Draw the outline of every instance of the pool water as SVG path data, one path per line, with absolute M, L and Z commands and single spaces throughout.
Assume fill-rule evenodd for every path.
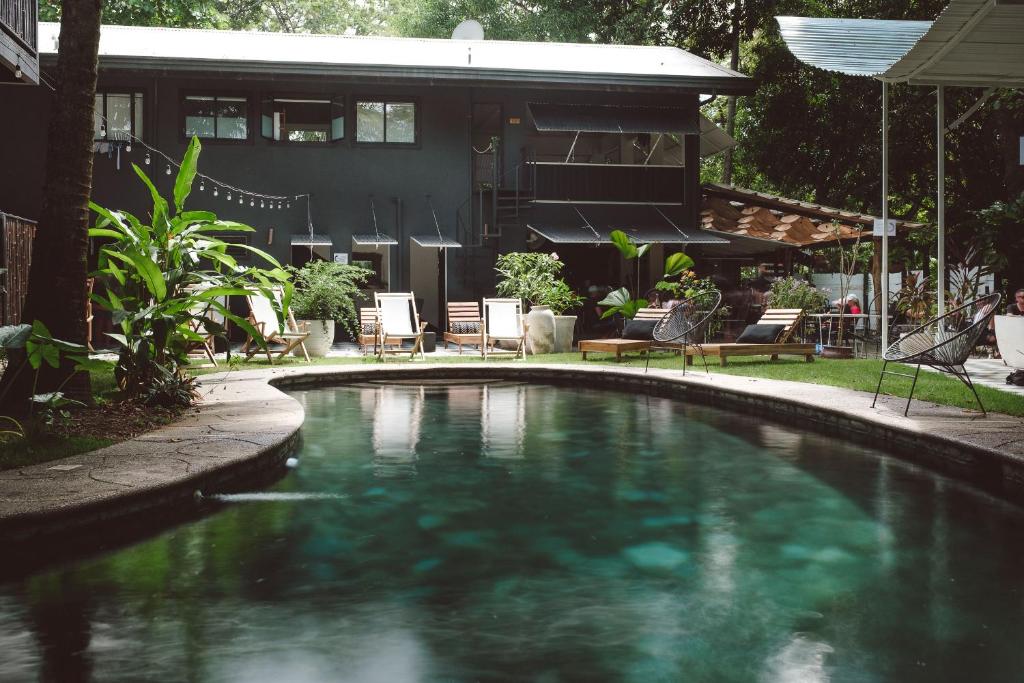
M 866 448 L 832 438 L 674 400 L 595 390 L 505 383 L 451 385 L 369 384 L 293 392 L 308 412 L 296 469 L 268 491 L 225 497 L 222 510 L 139 543 L 0 586 L 0 680 L 205 681 L 287 682 L 326 681 L 1019 681 L 1024 670 L 1023 517 L 1018 509 Z

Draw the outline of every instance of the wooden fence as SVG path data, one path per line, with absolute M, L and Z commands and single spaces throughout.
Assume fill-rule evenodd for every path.
M 4 271 L 0 278 L 2 285 L 0 312 L 0 324 L 9 325 L 21 323 L 22 310 L 27 292 L 33 242 L 36 231 L 36 222 L 0 212 L 0 256 L 2 260 L 0 266 Z

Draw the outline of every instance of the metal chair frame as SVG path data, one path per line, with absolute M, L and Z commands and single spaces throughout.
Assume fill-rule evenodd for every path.
M 680 301 L 659 320 L 653 331 L 654 342 L 669 343 L 678 343 L 682 340 L 683 373 L 685 375 L 686 370 L 687 346 L 694 346 L 699 352 L 707 374 L 710 375 L 703 348 L 701 338 L 704 330 L 722 303 L 722 293 L 715 289 Z M 646 355 L 645 374 L 648 369 L 651 354 L 649 350 Z M 680 319 L 683 326 L 680 332 Z
M 913 379 L 904 413 L 907 417 L 921 367 L 926 366 L 955 377 L 971 390 L 983 414 L 987 418 L 987 413 L 965 366 L 966 359 L 998 309 L 1002 297 L 1001 293 L 993 293 L 964 304 L 914 329 L 889 346 L 883 355 L 883 366 L 872 404 L 875 407 L 885 375 L 896 375 Z M 976 312 L 971 317 L 971 322 L 963 329 L 933 345 L 910 352 L 904 351 L 904 343 L 918 334 L 927 340 L 926 334 L 934 341 L 935 337 L 931 332 L 931 328 L 938 328 L 943 322 L 964 315 L 964 311 L 979 311 L 984 313 L 979 317 Z M 889 362 L 908 365 L 917 364 L 914 374 L 886 370 Z

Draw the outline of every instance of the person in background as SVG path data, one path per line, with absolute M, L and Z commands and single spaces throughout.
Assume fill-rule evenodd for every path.
M 846 312 L 853 315 L 859 315 L 862 311 L 857 298 L 853 296 L 847 298 Z
M 1009 303 L 1006 310 L 1006 315 L 1017 315 L 1019 316 L 1024 315 L 1024 287 L 1016 290 L 1013 302 Z

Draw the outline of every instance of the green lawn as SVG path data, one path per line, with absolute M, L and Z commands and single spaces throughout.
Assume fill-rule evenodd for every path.
M 874 393 L 882 365 L 882 360 L 852 359 L 841 360 L 817 358 L 810 364 L 800 358 L 782 358 L 774 362 L 758 357 L 733 357 L 723 369 L 716 358 L 708 358 L 710 372 L 835 386 Z M 940 404 L 977 409 L 974 397 L 966 387 L 954 378 L 922 370 L 915 391 L 915 398 Z M 527 363 L 600 364 L 623 367 L 644 367 L 644 358 L 638 354 L 624 356 L 622 363 L 616 363 L 612 354 L 593 353 L 587 361 L 582 361 L 579 353 L 527 356 Z M 1024 417 L 1024 399 L 1014 394 L 979 385 L 977 389 L 987 410 Z M 888 375 L 883 386 L 883 392 L 905 397 L 909 391 L 912 380 Z M 667 353 L 656 353 L 651 360 L 651 368 L 682 369 L 681 358 Z M 313 365 L 377 364 L 376 358 L 363 358 L 335 358 L 313 359 Z M 463 356 L 439 356 L 429 361 L 440 363 L 482 363 L 479 355 L 468 353 Z M 234 366 L 239 369 L 270 367 L 266 360 L 253 360 Z M 288 358 L 274 366 L 299 366 L 307 364 L 294 358 Z M 688 371 L 705 372 L 698 358 Z M 204 374 L 218 370 L 201 367 L 196 374 Z M 388 359 L 391 364 L 407 362 L 400 359 Z M 900 366 L 895 370 L 913 372 L 910 368 Z

